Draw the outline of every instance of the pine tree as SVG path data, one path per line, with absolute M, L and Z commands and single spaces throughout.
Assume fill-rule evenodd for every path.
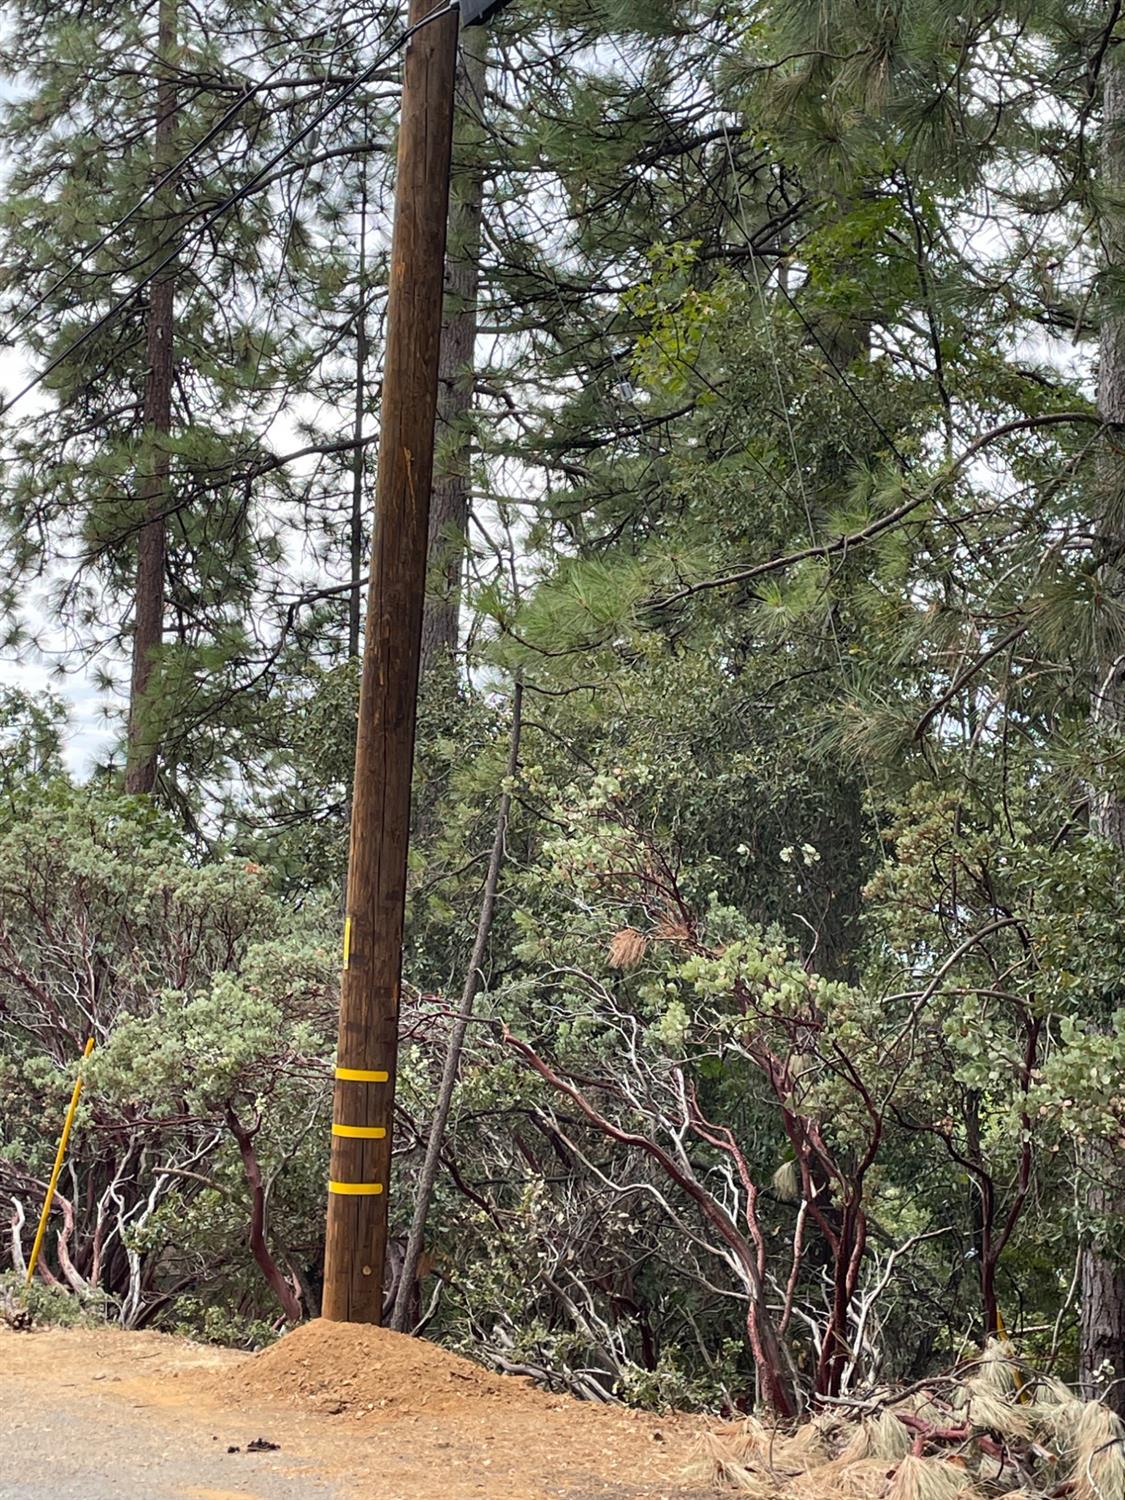
M 487 32 L 481 27 L 465 33 L 458 74 L 458 110 L 455 139 L 447 255 L 446 289 L 447 305 L 443 322 L 438 403 L 436 464 L 430 511 L 430 583 L 422 625 L 421 672 L 424 680 L 444 658 L 450 665 L 459 640 L 462 579 L 469 518 L 472 448 L 470 419 L 474 404 L 484 201 L 484 152 L 488 136 L 481 119 L 485 101 Z
M 1101 301 L 1098 411 L 1108 428 L 1099 453 L 1097 488 L 1100 503 L 1095 525 L 1102 560 L 1100 586 L 1110 606 L 1101 615 L 1092 704 L 1093 721 L 1110 752 L 1092 796 L 1091 829 L 1125 859 L 1125 798 L 1116 769 L 1125 727 L 1125 663 L 1120 626 L 1123 583 L 1121 559 L 1125 549 L 1125 461 L 1114 433 L 1125 420 L 1125 306 L 1121 300 L 1125 280 L 1125 66 L 1118 41 L 1111 43 L 1103 64 L 1100 195 L 1104 287 Z M 1119 1227 L 1125 1215 L 1125 1187 L 1117 1150 L 1109 1141 L 1091 1141 L 1084 1154 L 1087 1175 L 1086 1206 L 1089 1219 L 1081 1260 L 1081 1380 L 1090 1395 L 1102 1395 L 1119 1415 L 1125 1413 L 1125 1262 Z M 1092 1022 L 1102 1029 L 1110 1018 L 1095 1014 Z
M 255 3 L 214 4 L 177 38 L 170 4 L 156 18 L 115 7 L 22 7 L 15 13 L 10 44 L 30 87 L 8 110 L 4 138 L 15 162 L 4 212 L 8 306 L 33 367 L 62 357 L 46 382 L 47 405 L 13 410 L 5 522 L 11 613 L 18 611 L 16 580 L 70 573 L 55 586 L 56 629 L 80 631 L 86 653 L 99 656 L 111 691 L 124 650 L 134 652 L 128 784 L 138 791 L 152 787 L 159 752 L 162 792 L 191 817 L 204 791 L 250 751 L 242 737 L 255 684 L 267 681 L 290 586 L 284 560 L 306 483 L 282 459 L 302 418 L 294 397 L 326 354 L 308 339 L 311 322 L 341 283 L 338 240 L 308 222 L 335 183 L 321 181 L 352 146 L 325 148 L 323 131 L 200 237 L 206 219 L 329 94 L 385 18 L 373 14 L 346 27 L 305 13 L 298 32 Z M 67 349 L 134 287 L 138 293 L 70 356 Z M 185 249 L 146 285 L 146 277 L 179 244 Z M 166 163 L 189 158 L 154 194 Z M 307 73 L 288 64 L 303 51 L 311 60 Z M 326 446 L 339 441 L 339 429 L 316 437 Z
M 147 314 L 145 390 L 141 417 L 145 443 L 141 459 L 140 497 L 144 510 L 137 538 L 137 574 L 133 613 L 133 660 L 129 707 L 126 791 L 151 794 L 155 784 L 159 746 L 147 734 L 144 721 L 151 717 L 149 694 L 163 632 L 165 598 L 166 516 L 169 506 L 170 447 L 175 350 L 175 270 L 171 264 L 156 273 Z M 170 178 L 174 177 L 177 143 L 177 94 L 176 65 L 177 9 L 175 0 L 160 0 L 155 64 L 162 74 L 157 89 L 154 129 L 153 174 L 159 190 L 155 199 L 155 254 L 160 255 L 160 232 L 175 224 Z

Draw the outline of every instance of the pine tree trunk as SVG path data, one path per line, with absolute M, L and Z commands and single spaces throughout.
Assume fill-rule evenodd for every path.
M 479 161 L 481 129 L 479 119 L 486 73 L 486 29 L 469 27 L 463 35 L 446 276 L 446 305 L 441 347 L 437 423 L 438 450 L 432 494 L 429 536 L 429 584 L 422 629 L 421 673 L 424 680 L 441 660 L 451 660 L 458 644 L 461 583 L 469 512 L 471 439 L 467 423 L 473 405 L 483 203 L 483 171 Z
M 155 786 L 160 738 L 153 719 L 150 689 L 162 638 L 165 595 L 166 517 L 170 456 L 166 441 L 171 428 L 175 278 L 172 264 L 152 284 L 147 323 L 146 354 L 147 367 L 143 411 L 144 436 L 140 497 L 145 518 L 139 534 L 133 618 L 133 650 L 125 788 L 130 793 L 151 793 Z M 174 66 L 177 23 L 176 0 L 160 0 L 158 47 L 160 65 L 155 124 L 154 171 L 160 178 L 174 165 L 177 99 Z M 174 230 L 167 208 L 170 195 L 166 189 L 155 200 L 157 207 L 155 244 L 166 240 Z
M 1121 560 L 1125 528 L 1125 288 L 1125 67 L 1119 47 L 1111 47 L 1104 64 L 1104 105 L 1102 158 L 1102 244 L 1106 288 L 1102 299 L 1098 402 L 1100 414 L 1107 423 L 1122 424 L 1105 432 L 1098 471 L 1099 500 L 1098 541 L 1109 557 L 1101 577 L 1103 593 L 1118 610 L 1125 583 Z M 1081 1255 L 1080 1380 L 1089 1395 L 1102 1394 L 1116 1411 L 1125 1415 L 1125 1264 L 1120 1256 L 1106 1252 L 1099 1226 L 1125 1218 L 1125 1165 L 1107 1142 L 1086 1147 L 1088 1238 Z M 1125 664 L 1111 619 L 1102 628 L 1093 711 L 1096 726 L 1107 740 L 1120 741 L 1125 733 Z M 1125 798 L 1111 785 L 1093 790 L 1092 829 L 1125 856 Z
M 1125 1373 L 1125 1268 L 1118 1257 L 1104 1254 L 1099 1247 L 1095 1232 L 1082 1250 L 1081 1269 L 1080 1379 L 1084 1392 L 1091 1396 L 1103 1395 L 1108 1404 L 1121 1415 L 1125 1415 L 1125 1391 L 1120 1380 Z M 1101 1150 L 1089 1146 L 1084 1153 L 1084 1166 L 1089 1182 L 1086 1193 L 1087 1214 L 1092 1222 L 1120 1219 L 1125 1212 L 1125 1188 L 1122 1181 L 1122 1169 L 1112 1149 L 1104 1146 Z

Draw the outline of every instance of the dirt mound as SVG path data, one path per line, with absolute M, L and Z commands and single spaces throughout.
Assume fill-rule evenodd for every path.
M 285 1398 L 327 1413 L 439 1414 L 485 1408 L 496 1412 L 540 1408 L 551 1400 L 522 1377 L 500 1376 L 426 1341 L 375 1327 L 315 1320 L 300 1327 L 238 1367 L 215 1378 L 217 1392 L 242 1400 Z
M 705 1500 L 684 1474 L 690 1443 L 711 1423 L 624 1411 L 535 1390 L 518 1378 L 499 1377 L 421 1342 L 404 1349 L 400 1338 L 371 1329 L 302 1329 L 260 1356 L 186 1342 L 168 1335 L 103 1327 L 17 1334 L 0 1325 L 0 1410 L 15 1439 L 0 1443 L 0 1495 L 27 1493 L 15 1453 L 12 1488 L 4 1485 L 8 1448 L 42 1447 L 43 1494 L 150 1495 L 157 1475 L 165 1492 L 229 1500 L 331 1493 L 343 1500 L 689 1500 Z M 356 1393 L 374 1394 L 374 1379 L 399 1387 L 405 1404 L 367 1411 Z M 248 1453 L 258 1437 L 281 1445 L 263 1456 Z M 330 1392 L 331 1384 L 350 1381 L 344 1392 L 353 1409 Z M 1066 1500 L 1110 1500 L 1106 1494 L 1068 1496 Z M 411 1411 L 421 1398 L 439 1403 Z

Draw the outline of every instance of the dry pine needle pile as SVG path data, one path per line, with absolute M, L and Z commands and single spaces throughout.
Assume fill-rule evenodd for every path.
M 702 1481 L 763 1500 L 1057 1500 L 1125 1500 L 1125 1425 L 1101 1403 L 1084 1401 L 1059 1380 L 1037 1375 L 1017 1363 L 1009 1344 L 994 1340 L 967 1376 L 934 1382 L 934 1389 L 897 1400 L 893 1393 L 859 1408 L 820 1415 L 791 1432 L 771 1431 L 752 1417 L 704 1436 L 694 1469 Z

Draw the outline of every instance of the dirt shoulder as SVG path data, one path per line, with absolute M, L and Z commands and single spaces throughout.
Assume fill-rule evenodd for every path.
M 288 1500 L 292 1497 L 379 1500 L 682 1500 L 703 1500 L 710 1492 L 694 1487 L 686 1471 L 698 1424 L 683 1418 L 666 1421 L 545 1394 L 418 1341 L 374 1330 L 313 1323 L 255 1357 L 149 1333 L 126 1333 L 113 1329 L 0 1333 L 0 1500 L 37 1500 L 41 1494 L 148 1500 Z M 257 1438 L 278 1447 L 248 1452 Z

